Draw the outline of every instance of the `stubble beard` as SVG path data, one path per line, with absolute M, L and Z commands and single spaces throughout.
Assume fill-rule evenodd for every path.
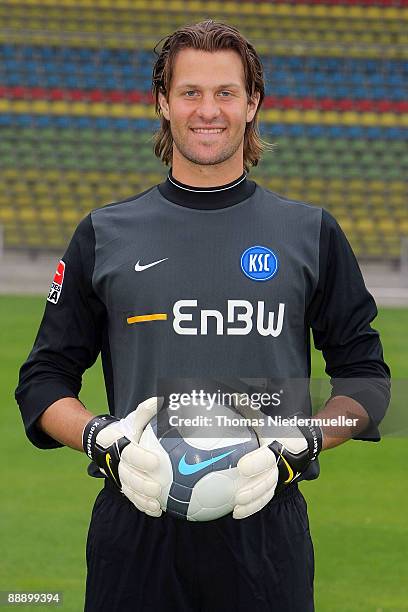
M 214 154 L 214 156 L 200 156 L 197 151 L 193 149 L 193 147 L 186 144 L 182 139 L 175 138 L 172 132 L 173 142 L 181 155 L 189 161 L 194 164 L 205 166 L 209 166 L 221 164 L 231 158 L 238 150 L 241 144 L 241 141 L 235 142 L 225 146 L 222 150 Z

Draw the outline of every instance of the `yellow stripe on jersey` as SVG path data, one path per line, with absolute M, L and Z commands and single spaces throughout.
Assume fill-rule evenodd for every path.
M 131 324 L 150 321 L 159 320 L 167 320 L 167 314 L 161 313 L 159 314 L 154 314 L 144 315 L 129 317 L 127 318 L 127 322 L 129 325 Z

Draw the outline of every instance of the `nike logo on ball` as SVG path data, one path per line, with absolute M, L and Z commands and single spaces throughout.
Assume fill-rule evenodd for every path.
M 180 473 L 184 475 L 189 475 L 193 474 L 218 461 L 232 453 L 235 449 L 215 457 L 197 463 L 191 464 L 187 464 L 185 459 L 186 453 L 182 457 L 179 462 L 178 468 Z
M 169 258 L 165 258 L 145 265 L 141 265 L 139 259 L 137 263 L 136 263 L 134 268 L 136 272 L 139 272 L 154 266 L 168 259 Z

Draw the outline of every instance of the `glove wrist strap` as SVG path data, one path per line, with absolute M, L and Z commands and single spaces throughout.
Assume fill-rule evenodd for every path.
M 97 416 L 93 418 L 85 425 L 82 436 L 82 445 L 85 452 L 91 460 L 95 460 L 95 448 L 96 438 L 99 432 L 105 427 L 109 425 L 114 422 L 118 422 L 120 420 L 115 417 L 109 414 L 110 415 L 103 415 Z
M 322 449 L 323 435 L 321 427 L 315 424 L 312 418 L 305 418 L 304 414 L 300 413 L 296 413 L 294 416 L 300 417 L 305 424 L 297 425 L 298 428 L 304 436 L 307 442 L 309 451 L 309 457 L 310 461 L 315 461 Z

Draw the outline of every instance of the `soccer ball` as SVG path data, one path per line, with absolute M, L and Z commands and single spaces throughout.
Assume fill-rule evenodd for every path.
M 151 420 L 145 429 L 140 440 L 140 445 L 158 455 L 160 459 L 160 466 L 153 475 L 160 482 L 162 489 L 160 499 L 161 508 L 172 516 L 189 521 L 209 521 L 217 519 L 233 511 L 235 491 L 246 479 L 239 474 L 237 463 L 242 456 L 259 447 L 259 442 L 255 431 L 244 424 L 237 424 L 238 413 L 227 406 L 217 406 L 216 414 L 234 419 L 235 426 L 209 429 L 208 434 L 215 437 L 204 437 L 206 428 L 201 426 L 184 428 L 169 425 L 169 413 L 164 409 Z

